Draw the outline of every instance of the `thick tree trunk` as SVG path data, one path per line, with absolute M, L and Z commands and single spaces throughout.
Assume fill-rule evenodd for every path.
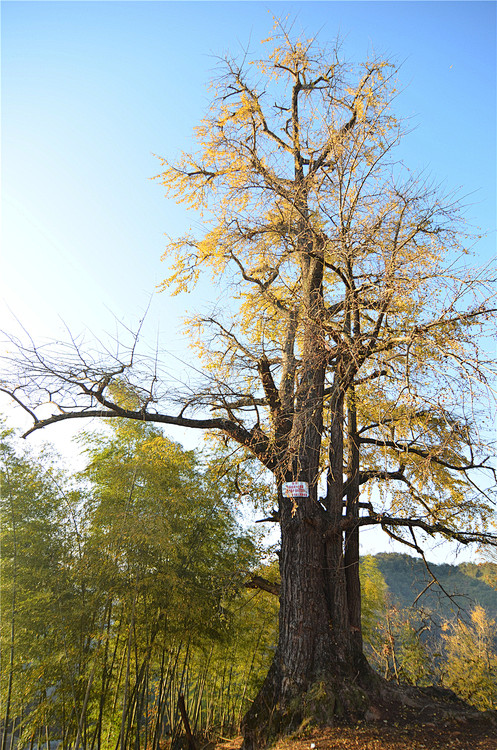
M 281 579 L 279 638 L 275 658 L 262 689 L 244 720 L 245 749 L 249 750 L 264 745 L 270 737 L 298 726 L 307 718 L 318 723 L 331 724 L 335 717 L 360 716 L 366 710 L 368 701 L 362 688 L 371 676 L 367 662 L 358 660 L 349 618 L 344 565 L 335 568 L 335 561 L 342 559 L 342 535 L 329 533 L 322 508 L 311 498 L 299 501 L 296 509 L 291 500 L 282 500 L 281 530 L 282 534 L 280 563 Z
M 281 531 L 279 640 L 273 663 L 259 694 L 244 719 L 245 750 L 263 746 L 271 737 L 299 726 L 305 720 L 329 725 L 338 717 L 356 717 L 363 715 L 368 705 L 366 690 L 373 675 L 363 656 L 357 632 L 352 624 L 348 596 L 343 533 L 340 527 L 343 509 L 342 446 L 341 426 L 335 436 L 335 447 L 330 453 L 330 469 L 326 498 L 321 502 L 317 498 L 318 451 L 314 450 L 312 423 L 315 427 L 314 438 L 320 430 L 319 418 L 313 419 L 307 410 L 307 425 L 295 426 L 305 438 L 301 441 L 299 454 L 286 478 L 309 482 L 309 497 L 292 499 L 279 497 Z M 337 426 L 342 422 L 342 398 L 334 405 Z M 352 601 L 357 601 L 355 592 Z
M 365 712 L 368 702 L 363 688 L 371 674 L 362 652 L 360 633 L 360 611 L 356 606 L 361 594 L 352 587 L 358 581 L 358 567 L 347 577 L 344 558 L 343 515 L 343 446 L 345 379 L 342 369 L 336 370 L 327 412 L 329 420 L 329 447 L 326 497 L 318 500 L 318 483 L 321 472 L 324 426 L 323 422 L 324 396 L 328 353 L 322 342 L 322 321 L 325 314 L 322 290 L 323 266 L 316 251 L 309 255 L 302 253 L 302 363 L 294 399 L 294 411 L 289 434 L 277 408 L 272 408 L 278 452 L 284 459 L 278 475 L 281 537 L 279 639 L 273 663 L 259 694 L 244 719 L 244 749 L 249 750 L 265 745 L 272 736 L 297 727 L 305 720 L 329 725 L 338 716 L 359 716 Z M 281 486 L 282 481 L 301 481 L 309 483 L 309 497 L 293 499 L 283 497 Z M 355 537 L 350 535 L 348 553 L 355 561 L 358 550 Z M 272 386 L 263 381 L 267 397 L 273 394 Z M 352 588 L 349 602 L 347 584 Z

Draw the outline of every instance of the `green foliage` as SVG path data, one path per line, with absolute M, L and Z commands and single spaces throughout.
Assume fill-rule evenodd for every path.
M 453 618 L 459 610 L 469 611 L 476 605 L 482 605 L 492 618 L 497 617 L 497 589 L 492 584 L 497 565 L 489 563 L 479 565 L 466 563 L 459 565 L 440 565 L 429 563 L 432 576 L 421 559 L 404 554 L 380 553 L 374 558 L 385 580 L 393 600 L 402 608 L 409 608 L 420 594 L 419 604 L 425 610 L 437 613 L 439 621 Z M 433 583 L 433 575 L 440 584 Z M 452 598 L 447 597 L 445 592 L 449 593 Z
M 10 653 L 10 660 L 3 660 L 2 681 L 12 685 L 10 710 L 18 709 L 25 691 L 32 689 L 38 692 L 37 685 L 40 675 L 48 670 L 53 681 L 61 677 L 57 660 L 45 665 L 45 658 L 56 650 L 54 619 L 62 594 L 56 584 L 58 572 L 68 554 L 66 532 L 61 522 L 63 515 L 62 501 L 57 492 L 53 493 L 53 481 L 49 470 L 42 469 L 40 464 L 50 465 L 51 455 L 44 453 L 36 465 L 27 453 L 22 454 L 15 449 L 11 436 L 4 432 L 2 437 L 0 465 L 2 493 L 0 503 L 0 515 L 2 554 L 1 596 L 3 613 L 1 633 L 4 653 Z
M 405 612 L 400 616 L 398 629 L 400 681 L 413 685 L 426 686 L 433 683 L 436 678 L 436 667 L 433 654 L 430 650 L 429 645 L 422 637 L 429 627 L 422 617 L 417 612 Z
M 259 557 L 258 537 L 240 526 L 232 476 L 221 475 L 216 464 L 184 450 L 153 427 L 137 423 L 117 423 L 99 435 L 88 433 L 81 439 L 88 456 L 88 467 L 70 481 L 51 468 L 41 470 L 38 460 L 18 452 L 12 438 L 5 436 L 2 463 L 3 496 L 1 509 L 3 556 L 2 597 L 3 601 L 2 650 L 13 657 L 3 663 L 1 692 L 7 709 L 3 718 L 23 743 L 42 735 L 85 747 L 144 746 L 158 748 L 164 737 L 176 737 L 181 727 L 176 705 L 179 692 L 185 693 L 188 710 L 197 730 L 206 733 L 234 729 L 268 666 L 275 637 L 278 604 L 268 594 L 245 589 L 242 584 Z
M 362 600 L 362 624 L 363 636 L 367 642 L 372 642 L 378 621 L 383 615 L 385 611 L 388 591 L 386 583 L 375 558 L 369 555 L 364 557 L 360 560 L 360 576 Z
M 494 620 L 489 619 L 482 607 L 476 606 L 471 614 L 471 620 L 469 624 L 460 620 L 445 626 L 444 637 L 447 659 L 443 674 L 443 684 L 453 690 L 465 700 L 480 709 L 497 709 L 497 661 L 496 642 L 497 632 Z
M 471 563 L 464 563 L 459 566 L 460 570 L 466 575 L 486 584 L 491 587 L 494 591 L 497 591 L 497 563 L 493 562 L 485 562 L 477 564 Z M 479 587 L 479 602 L 485 607 L 494 605 L 496 607 L 495 603 L 492 601 L 492 597 L 490 593 L 482 587 Z M 495 557 L 495 552 L 493 556 Z
M 392 554 L 380 554 L 362 559 L 361 576 L 364 602 L 363 621 L 366 650 L 372 663 L 386 678 L 420 686 L 438 683 L 453 690 L 463 699 L 481 709 L 495 708 L 497 704 L 497 632 L 494 621 L 481 605 L 458 610 L 458 619 L 447 617 L 458 605 L 477 600 L 488 602 L 490 611 L 496 606 L 497 594 L 485 581 L 493 582 L 494 564 L 479 565 L 466 563 L 460 566 L 430 565 L 432 571 L 449 594 L 458 593 L 457 598 L 450 598 L 442 591 L 423 594 L 424 608 L 411 606 L 418 595 L 423 591 L 430 579 L 422 562 L 404 555 Z
M 147 591 L 147 608 L 167 612 L 168 628 L 177 633 L 188 634 L 196 640 L 223 628 L 222 602 L 228 598 L 237 582 L 236 571 L 253 565 L 255 550 L 254 543 L 238 526 L 228 481 L 212 481 L 209 466 L 202 465 L 193 452 L 184 452 L 179 445 L 168 440 L 156 428 L 135 423 L 120 423 L 114 427 L 111 437 L 85 438 L 90 464 L 83 477 L 94 485 L 88 521 L 90 532 L 87 553 L 96 555 L 100 562 L 96 573 L 120 591 L 136 590 L 140 601 L 142 591 Z
M 392 595 L 379 566 L 378 556 L 366 556 L 361 559 L 360 568 L 362 600 L 362 625 L 367 654 L 375 667 L 387 678 L 415 685 L 427 685 L 433 680 L 433 658 L 421 636 L 427 628 L 418 612 L 406 609 L 400 609 L 392 603 Z
M 190 719 L 197 735 L 211 736 L 235 731 L 268 670 L 277 640 L 278 600 L 270 594 L 242 586 L 249 570 L 273 582 L 278 578 L 277 564 L 262 565 L 258 536 L 239 525 L 237 500 L 250 485 L 263 498 L 263 480 L 234 465 L 219 449 L 206 458 L 184 450 L 154 427 L 136 422 L 114 422 L 105 433 L 83 435 L 82 444 L 88 456 L 88 467 L 76 477 L 65 477 L 57 468 L 57 458 L 46 451 L 38 458 L 20 450 L 11 434 L 2 433 L 2 613 L 1 636 L 3 654 L 1 691 L 4 708 L 3 721 L 25 744 L 56 739 L 85 748 L 145 747 L 157 750 L 165 738 L 175 743 L 182 731 L 177 708 L 177 695 L 184 693 Z M 493 642 L 494 626 L 481 609 L 475 609 L 470 622 L 446 626 L 442 644 L 436 641 L 437 632 L 422 614 L 406 608 L 427 582 L 416 560 L 400 555 L 379 555 L 361 560 L 363 630 L 369 658 L 384 676 L 420 686 L 439 680 L 479 707 L 494 706 L 496 658 Z M 459 593 L 495 591 L 489 587 L 495 566 L 432 566 L 446 582 L 466 583 Z M 430 621 L 442 620 L 435 597 Z

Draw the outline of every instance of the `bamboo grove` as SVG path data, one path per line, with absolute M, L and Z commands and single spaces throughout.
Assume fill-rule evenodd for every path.
M 2 617 L 0 634 L 3 657 L 0 675 L 2 750 L 57 747 L 63 750 L 140 750 L 183 746 L 185 731 L 178 709 L 178 696 L 184 695 L 191 727 L 198 742 L 239 734 L 243 715 L 259 689 L 277 642 L 277 596 L 247 586 L 257 572 L 277 582 L 275 565 L 253 528 L 238 527 L 236 490 L 225 481 L 220 489 L 218 467 L 180 449 L 157 430 L 137 425 L 84 436 L 88 465 L 75 477 L 62 474 L 57 456 L 46 451 L 32 456 L 8 431 L 2 433 L 1 472 Z M 497 627 L 481 606 L 446 617 L 436 608 L 401 609 L 392 598 L 374 557 L 361 560 L 363 634 L 368 657 L 387 680 L 417 685 L 439 684 L 450 688 L 481 710 L 497 707 Z M 497 586 L 497 567 L 488 564 L 491 585 Z M 407 571 L 400 566 L 394 575 L 402 581 Z
M 271 655 L 275 636 L 277 599 L 241 586 L 260 556 L 256 534 L 238 526 L 234 489 L 192 454 L 163 437 L 158 430 L 122 424 L 114 433 L 86 436 L 87 467 L 79 476 L 63 476 L 57 458 L 46 452 L 36 459 L 21 451 L 12 436 L 4 432 L 2 439 L 2 644 L 1 701 L 2 749 L 42 747 L 53 741 L 67 749 L 158 748 L 180 736 L 184 730 L 178 710 L 178 696 L 183 693 L 195 735 L 216 736 L 234 732 Z

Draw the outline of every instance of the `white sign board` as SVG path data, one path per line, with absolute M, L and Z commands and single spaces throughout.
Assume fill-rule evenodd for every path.
M 309 497 L 309 487 L 307 482 L 289 482 L 287 483 L 283 483 L 282 487 L 283 497 L 289 498 L 304 497 Z

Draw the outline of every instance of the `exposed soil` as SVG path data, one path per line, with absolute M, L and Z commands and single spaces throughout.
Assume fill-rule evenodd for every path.
M 288 738 L 281 740 L 274 746 L 274 750 L 450 750 L 497 750 L 497 734 L 495 728 L 492 732 L 486 727 L 465 724 L 439 727 L 429 723 L 412 726 L 400 727 L 366 725 L 354 727 L 338 727 L 314 731 L 301 738 Z M 216 750 L 240 750 L 242 743 L 241 737 L 228 742 L 223 742 L 216 745 Z
M 410 709 L 395 710 L 386 718 L 385 706 L 378 710 L 378 716 L 368 721 L 362 721 L 353 726 L 347 725 L 309 731 L 304 728 L 294 735 L 279 740 L 273 750 L 497 750 L 497 712 L 454 711 L 452 715 L 445 711 L 441 713 L 432 705 L 427 705 L 425 710 L 415 713 Z M 240 750 L 242 743 L 242 737 L 233 740 L 219 743 L 215 746 L 215 750 Z

